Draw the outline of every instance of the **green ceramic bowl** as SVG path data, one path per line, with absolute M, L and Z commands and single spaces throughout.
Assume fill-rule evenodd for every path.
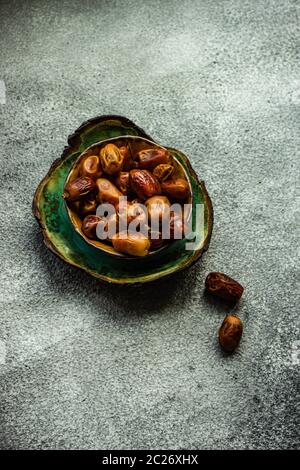
M 103 250 L 91 245 L 74 227 L 62 196 L 65 183 L 72 168 L 78 157 L 92 145 L 101 143 L 109 139 L 118 138 L 127 138 L 131 136 L 148 140 L 157 145 L 150 136 L 128 119 L 120 116 L 100 116 L 83 123 L 68 140 L 68 144 L 61 157 L 54 162 L 45 177 L 40 183 L 35 193 L 33 204 L 33 212 L 42 229 L 45 243 L 48 248 L 70 265 L 80 268 L 99 279 L 110 283 L 123 284 L 138 284 L 155 280 L 172 274 L 190 266 L 198 260 L 209 245 L 213 222 L 213 211 L 211 202 L 203 181 L 199 181 L 186 156 L 178 150 L 167 147 L 173 158 L 183 170 L 190 184 L 192 195 L 192 229 L 194 233 L 193 248 L 186 249 L 186 240 L 177 240 L 158 251 L 155 256 L 149 256 L 142 258 L 131 258 L 130 262 L 117 256 L 113 256 Z M 197 217 L 196 204 L 201 204 L 203 208 L 203 217 Z
M 151 147 L 152 148 L 165 148 L 153 142 L 140 136 L 122 136 L 104 140 L 96 143 L 87 148 L 75 161 L 71 168 L 66 180 L 66 183 L 77 178 L 80 170 L 82 161 L 87 157 L 93 155 L 99 155 L 101 149 L 108 143 L 113 143 L 119 147 L 126 145 L 135 148 L 135 152 Z M 100 240 L 93 240 L 86 237 L 82 230 L 82 221 L 72 206 L 65 201 L 67 211 L 74 228 L 87 243 L 98 249 L 103 251 L 108 254 L 119 258 L 121 262 L 127 262 L 136 259 L 136 257 L 125 255 L 115 250 L 111 244 L 108 244 Z M 183 166 L 177 158 L 173 155 L 173 165 L 175 169 L 174 173 L 177 177 L 181 177 L 185 179 L 189 182 L 188 176 Z M 165 245 L 161 248 L 154 251 L 150 251 L 146 258 L 160 255 L 162 251 L 166 249 L 168 245 Z M 192 207 L 192 188 L 190 184 L 190 190 L 191 196 L 188 200 L 184 202 Z M 189 221 L 191 216 L 192 211 L 190 210 L 188 214 L 186 214 L 186 220 Z

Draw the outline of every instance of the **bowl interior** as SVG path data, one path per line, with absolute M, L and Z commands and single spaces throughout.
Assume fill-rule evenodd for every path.
M 113 143 L 119 147 L 124 146 L 128 146 L 132 155 L 133 155 L 144 149 L 150 148 L 159 148 L 166 149 L 150 140 L 136 136 L 123 136 L 105 140 L 94 144 L 87 148 L 75 161 L 66 179 L 66 183 L 71 182 L 76 179 L 79 175 L 82 161 L 89 156 L 94 155 L 99 155 L 101 149 L 109 143 Z M 100 240 L 93 240 L 86 237 L 81 228 L 82 224 L 82 219 L 74 209 L 73 203 L 68 203 L 65 201 L 67 211 L 71 221 L 75 229 L 86 242 L 96 248 L 105 252 L 110 255 L 124 259 L 138 259 L 138 258 L 117 252 L 112 246 Z M 187 179 L 190 189 L 190 196 L 188 200 L 184 202 L 192 207 L 192 188 L 187 174 L 183 166 L 173 154 L 171 149 L 167 149 L 170 151 L 173 161 L 174 171 L 173 175 L 176 177 L 181 177 Z M 154 251 L 150 251 L 148 255 L 142 259 L 160 254 L 169 245 L 165 244 L 159 249 Z M 191 216 L 191 208 L 187 215 L 187 221 Z

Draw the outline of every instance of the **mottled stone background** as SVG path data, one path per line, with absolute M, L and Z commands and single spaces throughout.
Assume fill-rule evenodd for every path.
M 103 448 L 177 448 L 203 449 L 212 448 L 299 448 L 299 382 L 300 360 L 299 302 L 299 114 L 300 97 L 299 36 L 299 0 L 224 0 L 70 1 L 50 0 L 20 1 L 0 0 L 0 85 L 1 301 L 0 358 L 1 390 L 1 448 Z M 66 145 L 67 136 L 89 117 L 111 113 L 127 115 L 159 142 L 182 149 L 206 183 L 214 204 L 215 222 L 210 249 L 195 267 L 170 279 L 137 290 L 103 286 L 91 277 L 64 264 L 44 247 L 39 229 L 30 211 L 34 189 Z M 227 308 L 203 297 L 204 276 L 212 270 L 224 271 L 241 281 L 247 289 L 237 310 L 244 322 L 244 336 L 239 351 L 229 358 L 220 352 L 216 333 Z

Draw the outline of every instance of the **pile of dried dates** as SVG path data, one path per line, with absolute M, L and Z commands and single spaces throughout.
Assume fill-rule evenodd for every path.
M 84 235 L 90 239 L 104 241 L 111 244 L 116 251 L 122 253 L 140 257 L 148 255 L 148 253 L 159 249 L 166 243 L 178 238 L 183 238 L 186 228 L 186 221 L 183 210 L 178 214 L 172 210 L 172 204 L 183 206 L 190 199 L 190 187 L 185 175 L 180 172 L 174 163 L 172 156 L 166 149 L 154 147 L 135 150 L 132 146 L 126 145 L 118 146 L 113 143 L 109 143 L 102 147 L 99 154 L 86 156 L 80 163 L 79 170 L 74 178 L 70 177 L 65 186 L 63 196 L 72 210 L 76 212 L 82 221 L 81 229 Z M 168 226 L 167 236 L 162 229 L 162 225 L 167 220 Z M 114 211 L 107 215 L 107 205 L 113 206 Z M 109 231 L 112 226 L 117 229 Z M 102 214 L 101 207 L 105 209 Z

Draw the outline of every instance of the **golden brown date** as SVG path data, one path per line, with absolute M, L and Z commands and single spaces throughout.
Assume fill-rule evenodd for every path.
M 62 196 L 65 200 L 70 201 L 77 201 L 82 199 L 94 190 L 96 186 L 95 181 L 91 178 L 87 176 L 82 176 L 72 181 L 67 183 L 64 189 Z
M 157 166 L 156 166 L 153 171 L 153 175 L 161 182 L 162 182 L 169 178 L 172 174 L 174 170 L 174 167 L 170 164 L 161 164 Z
M 100 164 L 100 160 L 98 156 L 97 155 L 93 155 L 88 157 L 83 161 L 81 171 L 81 175 L 91 177 L 92 179 L 96 179 L 100 177 L 102 173 L 102 169 Z
M 219 330 L 219 342 L 222 348 L 227 352 L 233 352 L 238 346 L 242 336 L 243 330 L 243 325 L 241 321 L 237 316 L 233 315 L 227 315 L 224 320 Z
M 100 178 L 96 180 L 96 184 L 98 191 L 98 197 L 100 202 L 103 203 L 109 203 L 115 206 L 119 202 L 119 198 L 123 196 L 123 194 L 117 189 L 115 185 L 108 180 L 104 178 Z
M 145 149 L 139 152 L 137 158 L 138 164 L 141 169 L 153 170 L 157 165 L 162 164 L 166 164 L 170 162 L 170 155 L 168 151 L 163 149 L 149 148 L 151 149 Z
M 134 219 L 136 223 L 135 226 L 142 226 L 147 224 L 148 217 L 146 211 L 141 204 L 137 201 L 121 201 L 123 202 L 116 205 L 116 210 L 121 221 L 126 225 L 126 228 Z
M 121 171 L 123 166 L 124 156 L 120 151 L 118 147 L 113 144 L 108 144 L 103 148 L 101 149 L 100 154 L 101 163 L 103 171 L 109 175 L 113 175 Z
M 158 222 L 167 217 L 170 217 L 170 206 L 171 206 L 170 202 L 166 196 L 154 196 L 150 198 L 145 202 L 145 205 L 148 211 L 149 217 L 151 221 L 155 221 L 156 220 Z
M 150 240 L 146 236 L 141 233 L 133 233 L 122 232 L 115 234 L 112 238 L 112 242 L 113 246 L 117 251 L 134 256 L 142 257 L 147 255 L 149 251 L 150 245 Z
M 136 193 L 139 198 L 143 200 L 147 199 L 153 196 L 161 193 L 161 187 L 158 181 L 149 171 L 145 170 L 134 169 L 130 171 L 130 186 L 134 193 Z
M 178 199 L 182 200 L 188 198 L 189 194 L 190 196 L 190 191 L 188 183 L 185 179 L 181 178 L 176 178 L 178 179 L 172 179 L 164 181 L 161 186 L 163 194 L 165 194 L 169 197 L 173 199 Z
M 206 278 L 205 283 L 206 290 L 208 293 L 221 298 L 230 303 L 236 303 L 241 297 L 243 293 L 244 289 L 242 285 L 230 277 L 223 273 L 217 272 L 210 272 Z

